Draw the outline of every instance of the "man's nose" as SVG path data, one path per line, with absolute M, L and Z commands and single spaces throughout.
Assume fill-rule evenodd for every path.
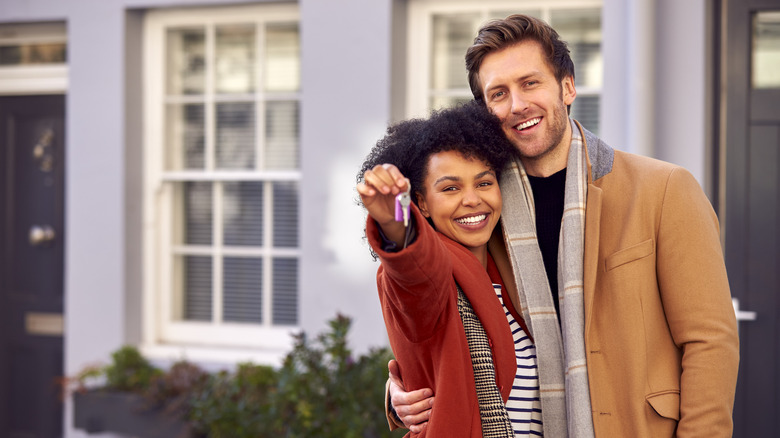
M 511 109 L 512 113 L 520 113 L 524 111 L 528 108 L 528 101 L 525 96 L 521 93 L 516 92 L 511 95 L 512 108 Z

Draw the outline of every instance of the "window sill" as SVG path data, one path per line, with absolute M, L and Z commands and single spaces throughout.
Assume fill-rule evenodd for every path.
M 258 365 L 281 366 L 283 359 L 291 350 L 293 346 L 293 341 L 291 338 L 289 348 L 271 348 L 257 349 L 253 348 L 213 347 L 186 345 L 158 344 L 143 344 L 139 348 L 142 354 L 157 366 L 166 367 L 178 361 L 185 360 L 194 363 L 208 371 L 231 370 L 238 364 L 244 362 L 251 362 Z

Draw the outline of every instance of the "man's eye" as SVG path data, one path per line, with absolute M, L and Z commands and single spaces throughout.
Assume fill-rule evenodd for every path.
M 499 91 L 493 94 L 493 99 L 496 99 L 501 97 L 506 93 L 503 91 Z

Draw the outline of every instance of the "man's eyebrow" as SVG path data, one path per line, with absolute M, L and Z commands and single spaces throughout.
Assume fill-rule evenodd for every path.
M 513 80 L 511 81 L 513 82 L 517 82 L 521 83 L 540 74 L 540 72 L 536 71 L 534 71 Z M 487 94 L 491 91 L 497 88 L 501 88 L 505 86 L 503 84 L 499 84 L 497 85 L 492 85 L 487 88 L 486 88 L 484 93 Z

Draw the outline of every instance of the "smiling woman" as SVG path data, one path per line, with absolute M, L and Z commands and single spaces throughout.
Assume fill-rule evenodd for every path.
M 485 162 L 479 159 L 467 158 L 457 151 L 446 151 L 432 155 L 428 160 L 428 171 L 423 186 L 417 191 L 418 203 L 422 215 L 432 220 L 437 231 L 469 249 L 485 267 L 487 263 L 487 243 L 500 216 L 502 206 L 501 195 L 496 174 Z
M 437 395 L 425 436 L 505 437 L 541 432 L 541 410 L 534 344 L 523 321 L 507 297 L 501 277 L 487 247 L 501 214 L 502 202 L 497 179 L 515 150 L 502 133 L 500 121 L 477 101 L 454 108 L 436 112 L 427 120 L 411 120 L 390 127 L 386 137 L 379 141 L 365 162 L 358 177 L 357 190 L 368 213 L 366 232 L 371 247 L 381 261 L 377 276 L 378 290 L 390 342 L 407 388 L 431 388 Z M 408 190 L 412 192 L 411 220 L 408 226 L 395 219 L 396 195 Z

